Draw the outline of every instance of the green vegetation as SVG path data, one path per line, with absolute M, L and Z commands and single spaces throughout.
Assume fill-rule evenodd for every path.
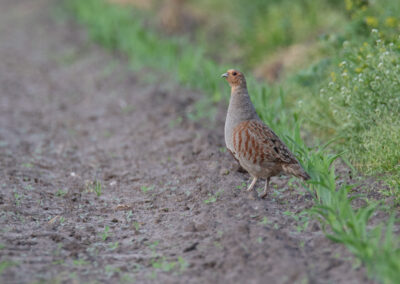
M 221 97 L 221 88 L 218 89 L 218 81 L 215 80 L 215 70 L 221 69 L 211 60 L 204 58 L 204 49 L 200 47 L 196 48 L 191 46 L 188 39 L 184 37 L 171 37 L 167 39 L 160 38 L 155 32 L 148 31 L 143 27 L 144 15 L 138 11 L 122 8 L 118 6 L 108 4 L 104 1 L 91 0 L 82 2 L 72 0 L 67 3 L 76 15 L 79 21 L 86 25 L 92 38 L 108 48 L 118 50 L 129 55 L 129 59 L 132 67 L 137 70 L 150 67 L 156 70 L 166 72 L 169 79 L 176 78 L 180 84 L 189 86 L 189 87 L 203 90 L 210 94 L 218 101 Z
M 300 151 L 298 153 L 307 164 L 308 169 L 311 171 L 312 181 L 307 187 L 310 193 L 314 195 L 314 206 L 311 211 L 315 215 L 320 219 L 327 237 L 336 242 L 342 243 L 359 259 L 366 265 L 370 276 L 384 283 L 395 283 L 399 279 L 400 267 L 400 238 L 394 233 L 393 228 L 395 221 L 394 214 L 386 224 L 380 224 L 375 227 L 370 227 L 369 220 L 379 206 L 379 202 L 369 202 L 365 200 L 366 206 L 355 209 L 352 205 L 353 201 L 359 199 L 363 200 L 363 196 L 351 195 L 351 189 L 355 186 L 344 183 L 337 186 L 337 178 L 333 164 L 339 155 L 328 154 L 324 148 L 313 150 L 307 149 L 307 147 L 299 146 Z
M 280 48 L 305 41 L 317 35 L 321 30 L 328 31 L 334 31 L 343 28 L 346 16 L 338 10 L 344 5 L 341 0 L 323 0 L 319 1 L 305 0 L 298 1 L 282 0 L 265 1 L 261 0 L 253 0 L 250 6 L 248 1 L 242 0 L 223 0 L 217 1 L 202 0 L 198 1 L 191 1 L 191 5 L 202 11 L 207 18 L 205 22 L 206 27 L 197 32 L 199 39 L 207 39 L 207 50 L 212 53 L 218 53 L 225 61 L 240 60 L 240 65 L 246 68 L 254 67 L 267 57 L 272 52 Z M 207 30 L 216 30 L 217 35 L 213 34 L 203 34 Z
M 4 260 L 0 262 L 0 276 L 7 268 L 18 265 L 18 263 L 11 261 Z
M 351 149 L 347 155 L 356 166 L 367 174 L 382 173 L 390 173 L 400 175 L 400 124 L 399 120 L 400 106 L 400 41 L 389 42 L 386 44 L 378 35 L 378 30 L 373 30 L 372 38 L 375 42 L 371 44 L 365 42 L 361 45 L 353 43 L 345 42 L 339 56 L 343 61 L 333 70 L 327 83 L 325 82 L 313 102 L 314 112 L 309 108 L 312 106 L 304 107 L 304 111 L 311 113 L 309 122 L 316 128 L 320 127 L 340 138 L 341 149 Z
M 400 277 L 400 238 L 393 232 L 396 221 L 394 214 L 385 224 L 370 225 L 370 219 L 381 207 L 379 202 L 370 202 L 362 196 L 352 194 L 353 185 L 338 181 L 333 162 L 342 155 L 331 154 L 330 142 L 310 149 L 300 135 L 300 121 L 304 124 L 307 130 L 324 140 L 335 139 L 334 147 L 353 162 L 358 168 L 369 174 L 384 173 L 394 195 L 399 195 L 399 135 L 400 125 L 398 121 L 399 105 L 399 40 L 396 36 L 400 29 L 399 13 L 400 5 L 395 1 L 386 0 L 370 4 L 366 1 L 351 0 L 341 1 L 254 1 L 254 5 L 244 5 L 244 0 L 234 0 L 233 8 L 241 7 L 230 14 L 221 16 L 221 38 L 215 37 L 215 43 L 205 48 L 199 41 L 211 36 L 199 29 L 194 45 L 186 36 L 163 37 L 149 27 L 151 23 L 144 24 L 144 12 L 112 5 L 100 0 L 72 0 L 67 3 L 80 22 L 85 24 L 92 38 L 109 48 L 123 52 L 129 58 L 133 69 L 152 68 L 185 86 L 203 91 L 207 95 L 199 105 L 198 112 L 205 112 L 212 103 L 221 99 L 228 91 L 218 80 L 218 75 L 227 69 L 225 64 L 218 64 L 210 58 L 235 59 L 243 68 L 251 68 L 264 59 L 263 54 L 283 46 L 306 41 L 321 29 L 329 32 L 310 46 L 308 67 L 286 75 L 285 84 L 273 86 L 258 82 L 248 75 L 249 90 L 261 118 L 267 123 L 286 141 L 312 177 L 312 181 L 304 185 L 314 198 L 314 206 L 311 211 L 320 221 L 327 236 L 332 240 L 343 244 L 367 267 L 370 277 L 384 283 L 395 283 Z M 222 11 L 215 7 L 228 1 L 212 1 L 202 0 L 198 5 L 205 7 L 213 7 L 212 11 Z M 221 45 L 226 54 L 213 54 L 221 41 L 225 41 Z M 171 269 L 171 264 L 156 264 L 158 270 Z M 211 203 L 216 201 L 218 197 L 210 195 L 204 202 Z M 356 200 L 366 206 L 354 206 Z M 371 37 L 371 28 L 378 29 Z M 304 224 L 308 221 L 304 215 Z
M 96 180 L 95 181 L 91 181 L 86 184 L 86 189 L 88 192 L 92 192 L 96 193 L 97 196 L 100 197 L 102 193 L 102 185 L 100 181 Z M 56 193 L 59 194 L 59 193 L 60 192 Z M 63 195 L 58 195 L 61 196 Z
M 105 241 L 109 238 L 110 234 L 109 233 L 110 229 L 108 225 L 106 225 L 102 234 L 101 233 L 101 238 L 104 242 Z
M 62 189 L 60 189 L 56 192 L 56 196 L 59 197 L 64 197 L 67 193 L 67 191 Z
M 223 190 L 220 190 L 218 191 L 214 194 L 209 193 L 208 196 L 209 197 L 205 200 L 204 201 L 205 204 L 214 203 L 216 202 L 223 192 Z
M 183 258 L 179 256 L 177 260 L 178 261 L 167 261 L 165 257 L 161 257 L 161 259 L 153 259 L 152 262 L 152 266 L 156 271 L 159 270 L 163 272 L 170 272 L 176 270 L 180 272 L 182 272 L 187 268 L 188 264 Z
M 207 45 L 216 45 L 208 52 L 220 55 L 223 48 L 222 59 L 235 60 L 244 69 L 266 70 L 270 73 L 274 71 L 274 58 L 286 68 L 282 75 L 285 80 L 276 87 L 265 86 L 265 90 L 252 90 L 253 100 L 257 105 L 259 113 L 263 115 L 270 114 L 270 118 L 263 117 L 268 122 L 282 119 L 276 111 L 281 107 L 288 108 L 288 119 L 292 116 L 291 112 L 299 114 L 306 129 L 323 140 L 339 137 L 333 145 L 338 152 L 346 151 L 345 156 L 362 172 L 369 175 L 385 175 L 385 179 L 392 188 L 392 192 L 399 194 L 398 182 L 400 174 L 399 161 L 399 122 L 395 118 L 399 108 L 399 99 L 400 2 L 391 0 L 375 1 L 346 0 L 300 1 L 253 1 L 249 6 L 245 0 L 219 1 L 200 0 L 190 4 L 210 13 L 207 19 L 208 30 L 217 25 L 218 37 L 214 37 L 211 33 L 202 37 L 207 39 Z M 275 100 L 282 94 L 282 105 L 271 109 L 270 102 Z M 197 34 L 205 33 L 205 28 L 200 28 Z M 286 50 L 281 47 L 292 45 L 292 49 Z M 223 16 L 216 16 L 223 10 Z M 284 88 L 283 93 L 278 89 Z M 292 55 L 297 51 L 297 56 Z
M 151 186 L 141 186 L 141 191 L 144 193 L 148 193 L 150 191 L 154 190 L 155 186 L 153 185 Z

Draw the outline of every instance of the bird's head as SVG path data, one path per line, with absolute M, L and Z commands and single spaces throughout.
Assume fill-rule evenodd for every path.
M 242 87 L 246 88 L 246 81 L 244 75 L 239 71 L 234 69 L 230 69 L 225 73 L 220 76 L 225 78 L 227 78 L 226 79 L 231 87 L 231 88 Z

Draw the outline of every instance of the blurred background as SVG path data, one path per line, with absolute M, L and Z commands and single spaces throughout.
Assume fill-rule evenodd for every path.
M 250 70 L 259 78 L 274 82 L 327 56 L 332 55 L 333 49 L 339 47 L 344 40 L 366 40 L 372 28 L 376 28 L 388 38 L 398 36 L 400 28 L 399 16 L 400 12 L 400 1 L 392 0 L 375 1 L 371 0 L 323 0 L 319 1 L 305 0 L 254 0 L 250 2 L 243 0 L 156 0 L 152 1 L 138 0 L 108 0 L 113 3 L 133 6 L 138 9 L 148 12 L 147 24 L 156 28 L 163 33 L 189 36 L 192 42 L 203 45 L 209 55 L 218 61 L 229 62 Z

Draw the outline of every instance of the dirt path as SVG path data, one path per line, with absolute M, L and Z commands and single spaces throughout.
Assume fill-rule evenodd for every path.
M 221 108 L 217 123 L 206 129 L 184 118 L 198 94 L 164 85 L 145 85 L 119 60 L 88 41 L 81 29 L 67 21 L 58 19 L 61 15 L 54 12 L 55 1 L 43 0 L 0 0 L 0 283 L 61 282 L 148 283 L 367 283 L 364 269 L 354 268 L 345 249 L 328 241 L 313 221 L 303 230 L 304 221 L 297 222 L 289 212 L 296 213 L 311 205 L 308 196 L 293 190 L 285 178 L 273 180 L 278 186 L 267 200 L 251 200 L 239 187 L 249 176 L 234 171 L 227 174 L 233 160 L 220 149 L 223 145 L 223 118 L 225 109 Z M 101 188 L 101 194 L 99 198 L 94 191 Z

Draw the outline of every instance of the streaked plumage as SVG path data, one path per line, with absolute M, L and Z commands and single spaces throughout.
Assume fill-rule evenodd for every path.
M 225 141 L 228 149 L 239 162 L 242 167 L 249 172 L 253 179 L 247 191 L 252 190 L 258 178 L 265 178 L 266 182 L 264 191 L 260 197 L 265 197 L 268 193 L 270 177 L 278 175 L 282 173 L 293 175 L 306 180 L 310 178 L 301 166 L 298 161 L 288 148 L 272 130 L 266 125 L 262 121 L 258 116 L 248 94 L 245 78 L 242 73 L 236 70 L 231 70 L 223 74 L 231 86 L 231 96 L 225 124 Z

